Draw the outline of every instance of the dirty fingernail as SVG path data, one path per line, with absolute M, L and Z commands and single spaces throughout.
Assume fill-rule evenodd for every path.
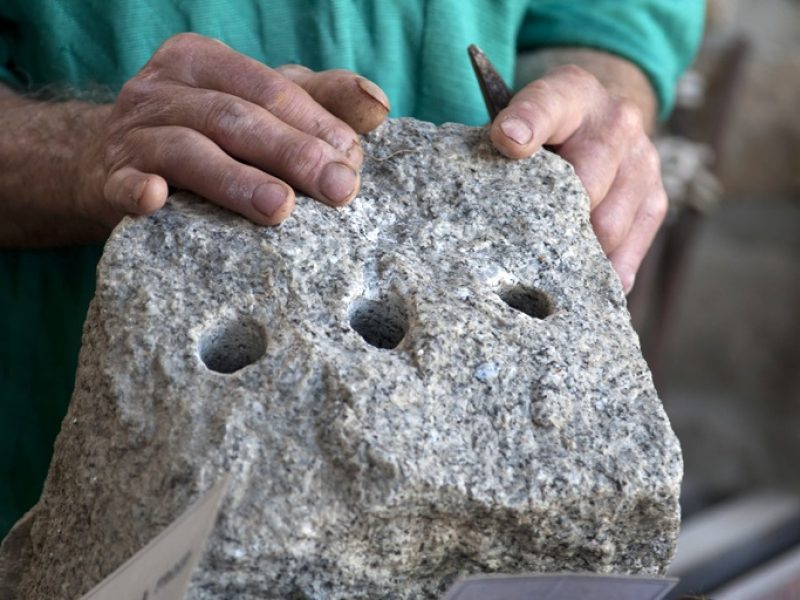
M 500 129 L 506 136 L 519 145 L 525 145 L 529 143 L 533 137 L 533 133 L 529 125 L 520 119 L 513 117 L 511 117 L 500 123 Z
M 375 100 L 381 104 L 386 111 L 390 111 L 390 106 L 388 98 L 380 87 L 371 81 L 360 77 L 357 81 L 360 88 Z
M 344 163 L 332 162 L 325 167 L 321 175 L 320 184 L 320 190 L 325 197 L 332 203 L 339 204 L 348 200 L 355 190 L 358 176 L 354 170 Z
M 286 203 L 288 196 L 288 191 L 283 185 L 276 183 L 266 183 L 261 185 L 255 190 L 252 201 L 254 207 L 257 211 L 270 218 Z

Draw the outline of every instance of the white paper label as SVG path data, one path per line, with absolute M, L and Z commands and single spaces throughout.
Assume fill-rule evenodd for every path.
M 172 524 L 80 600 L 183 600 L 192 572 L 202 556 L 208 538 L 214 526 L 228 481 L 227 477 L 215 485 L 201 498 L 176 519 Z
M 564 573 L 544 574 L 532 573 L 521 575 L 495 575 L 473 576 L 456 583 L 448 592 L 443 600 L 642 600 L 661 600 L 678 583 L 676 579 L 621 575 L 603 575 L 587 573 Z

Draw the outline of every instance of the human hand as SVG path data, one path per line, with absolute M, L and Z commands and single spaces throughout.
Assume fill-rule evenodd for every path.
M 363 157 L 357 134 L 372 130 L 383 121 L 389 109 L 385 94 L 373 83 L 350 72 L 337 70 L 315 73 L 296 64 L 274 69 L 235 52 L 221 42 L 193 34 L 178 34 L 165 42 L 136 76 L 124 85 L 113 107 L 108 108 L 96 142 L 83 152 L 76 198 L 82 212 L 111 228 L 126 214 L 149 214 L 161 208 L 167 199 L 169 185 L 190 190 L 259 224 L 273 225 L 287 218 L 295 203 L 293 187 L 331 206 L 347 204 L 356 194 L 360 184 L 359 171 Z
M 512 158 L 527 158 L 545 144 L 553 146 L 556 152 L 572 164 L 588 193 L 591 204 L 591 221 L 598 239 L 619 277 L 626 293 L 633 287 L 636 273 L 666 214 L 667 198 L 661 181 L 659 155 L 648 136 L 645 120 L 638 104 L 611 92 L 586 70 L 576 66 L 561 66 L 526 86 L 515 95 L 508 107 L 499 113 L 491 126 L 490 138 L 501 153 Z

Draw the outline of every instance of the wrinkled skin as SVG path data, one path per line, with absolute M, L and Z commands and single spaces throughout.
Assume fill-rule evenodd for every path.
M 498 115 L 491 127 L 491 139 L 500 152 L 512 158 L 528 157 L 544 144 L 552 145 L 560 155 L 572 164 L 583 183 L 591 200 L 591 220 L 599 242 L 619 275 L 626 293 L 632 288 L 636 273 L 665 216 L 668 204 L 661 178 L 659 156 L 647 133 L 647 125 L 641 109 L 633 101 L 609 92 L 591 73 L 577 66 L 562 66 L 518 91 L 508 107 Z
M 234 51 L 220 42 L 194 34 L 177 34 L 162 45 L 140 72 L 125 84 L 102 127 L 96 143 L 89 147 L 83 159 L 85 178 L 82 198 L 93 205 L 84 208 L 112 225 L 126 214 L 148 214 L 164 205 L 170 185 L 190 190 L 259 224 L 274 225 L 288 217 L 294 205 L 293 188 L 333 206 L 346 204 L 357 194 L 362 153 L 357 133 L 371 130 L 382 122 L 389 110 L 387 98 L 376 85 L 352 73 L 339 70 L 316 73 L 295 65 L 274 70 Z
M 123 87 L 113 107 L 107 107 L 100 134 L 82 157 L 84 175 L 78 197 L 86 200 L 82 210 L 112 227 L 124 214 L 146 214 L 158 210 L 166 201 L 169 185 L 188 189 L 259 224 L 274 225 L 289 217 L 295 201 L 293 188 L 335 207 L 350 202 L 358 192 L 362 153 L 357 135 L 376 128 L 389 112 L 388 98 L 375 84 L 355 74 L 339 70 L 316 73 L 295 64 L 273 69 L 237 53 L 218 41 L 193 34 L 180 34 L 165 42 L 142 70 Z M 631 289 L 638 268 L 666 213 L 667 199 L 661 182 L 658 155 L 648 136 L 646 119 L 637 103 L 609 90 L 593 75 L 577 65 L 558 67 L 519 91 L 490 127 L 490 138 L 501 153 L 513 159 L 528 157 L 547 143 L 572 164 L 591 198 L 591 219 L 598 238 L 627 291 Z

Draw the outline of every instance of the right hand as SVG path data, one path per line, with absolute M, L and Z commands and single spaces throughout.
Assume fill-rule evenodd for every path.
M 291 213 L 295 200 L 292 187 L 333 207 L 346 204 L 356 195 L 360 184 L 359 171 L 363 157 L 357 134 L 372 130 L 384 120 L 389 109 L 385 94 L 373 83 L 349 71 L 338 70 L 315 73 L 296 64 L 274 69 L 236 52 L 220 42 L 194 34 L 178 34 L 165 42 L 136 76 L 125 83 L 113 107 L 97 108 L 105 111 L 97 142 L 83 151 L 76 195 L 82 213 L 110 228 L 125 215 L 149 214 L 162 207 L 167 199 L 169 185 L 188 190 L 262 225 L 278 224 Z

